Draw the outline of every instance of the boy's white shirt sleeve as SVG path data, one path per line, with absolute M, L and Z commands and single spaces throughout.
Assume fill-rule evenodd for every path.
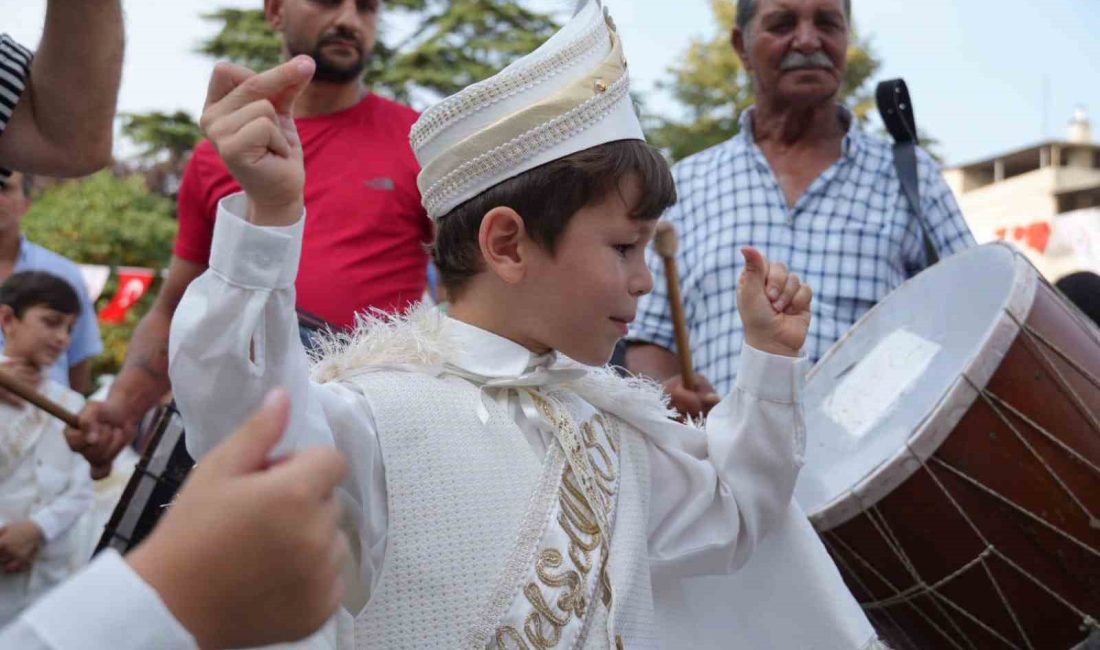
M 29 519 L 35 523 L 42 531 L 45 543 L 51 543 L 71 528 L 80 518 L 85 513 L 91 509 L 94 496 L 93 486 L 90 474 L 90 466 L 85 459 L 74 451 L 66 487 L 58 496 L 30 514 Z M 84 400 L 76 397 L 75 393 L 63 405 L 72 412 L 79 412 L 83 405 Z M 55 430 L 47 431 L 44 435 L 62 435 L 62 428 L 51 420 L 48 425 Z
M 805 425 L 801 400 L 808 360 L 766 354 L 745 344 L 736 386 L 707 417 L 705 432 L 670 420 L 653 418 L 636 423 L 647 436 L 652 484 L 650 500 L 649 541 L 651 565 L 657 570 L 671 571 L 675 575 L 701 575 L 733 572 L 746 562 L 761 539 L 782 522 L 791 502 L 804 451 Z
M 151 648 L 162 650 L 190 650 L 197 647 L 194 638 L 172 615 L 155 591 L 139 577 L 115 551 L 109 550 L 100 554 L 88 567 L 43 597 L 0 632 L 0 648 L 16 648 L 30 650 L 145 650 Z
M 274 455 L 311 446 L 334 446 L 343 452 L 350 467 L 342 487 L 357 504 L 352 516 L 378 512 L 382 516 L 357 522 L 363 544 L 362 569 L 366 586 L 372 584 L 384 550 L 386 505 L 381 452 L 368 399 L 345 383 L 316 384 L 309 380 L 309 362 L 300 340 L 295 307 L 295 288 L 305 217 L 287 227 L 262 227 L 245 222 L 246 198 L 241 192 L 219 202 L 209 269 L 190 284 L 175 313 L 170 330 L 169 369 L 175 400 L 187 427 L 187 442 L 190 453 L 199 460 L 247 419 L 258 408 L 268 391 L 283 387 L 291 396 L 290 424 Z M 338 279 L 334 278 L 333 290 L 339 290 Z

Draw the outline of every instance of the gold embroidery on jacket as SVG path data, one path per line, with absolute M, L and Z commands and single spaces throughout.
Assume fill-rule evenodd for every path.
M 495 637 L 496 641 L 496 648 L 499 650 L 509 650 L 513 648 L 516 650 L 530 650 L 530 646 L 526 642 L 521 634 L 513 626 L 504 626 L 497 629 Z M 510 640 L 512 645 L 507 645 Z
M 591 603 L 586 592 L 587 579 L 593 568 L 593 553 L 600 549 L 602 555 L 594 593 L 606 607 L 610 608 L 612 591 L 607 570 L 610 541 L 602 534 L 599 520 L 571 464 L 567 463 L 563 472 L 559 496 L 560 511 L 557 521 L 569 539 L 567 553 L 555 548 L 543 549 L 537 556 L 535 570 L 537 582 L 530 582 L 523 588 L 523 594 L 533 609 L 524 622 L 522 634 L 515 626 L 500 626 L 495 633 L 496 648 L 500 650 L 549 650 L 560 642 L 563 630 L 573 618 L 584 619 Z M 579 428 L 558 404 L 556 410 L 547 402 L 537 398 L 537 404 L 550 422 L 559 427 L 572 427 L 592 468 L 599 507 L 606 513 L 610 510 L 617 491 L 618 429 L 614 420 L 600 414 Z M 547 601 L 542 588 L 557 596 Z M 601 430 L 607 446 L 601 443 Z M 565 566 L 566 555 L 572 566 Z

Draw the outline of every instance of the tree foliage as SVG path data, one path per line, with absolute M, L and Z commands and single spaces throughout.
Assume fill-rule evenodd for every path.
M 202 138 L 201 129 L 187 111 L 178 111 L 171 113 L 154 111 L 147 113 L 122 113 L 122 134 L 136 144 L 143 148 L 142 157 L 153 160 L 165 159 L 172 165 L 179 164 Z
M 363 77 L 373 90 L 405 102 L 427 95 L 436 98 L 451 94 L 470 84 L 490 76 L 517 58 L 534 50 L 560 27 L 550 15 L 530 10 L 517 0 L 387 0 L 383 16 L 392 25 L 397 17 L 411 19 L 415 27 L 399 40 L 385 37 L 390 30 L 385 27 Z M 267 25 L 262 10 L 222 9 L 204 17 L 221 25 L 219 32 L 199 48 L 201 52 L 259 70 L 275 66 L 282 58 L 279 36 Z
M 63 183 L 50 188 L 34 200 L 23 222 L 23 228 L 29 239 L 80 263 L 120 266 L 140 266 L 159 270 L 165 267 L 169 259 L 176 230 L 173 202 L 149 191 L 142 176 L 117 177 L 107 170 L 82 180 Z M 147 295 L 130 310 L 126 322 L 119 325 L 101 324 L 105 352 L 93 361 L 93 376 L 117 372 L 124 358 L 127 344 L 139 319 L 149 308 L 159 284 L 158 280 Z M 117 278 L 112 278 L 102 293 L 100 306 L 111 299 L 117 289 Z
M 420 7 L 406 9 L 418 12 L 420 23 L 412 35 L 393 47 L 386 56 L 378 56 L 373 60 L 367 78 L 375 87 L 400 100 L 409 101 L 417 91 L 425 91 L 438 97 L 452 94 L 471 84 L 491 76 L 516 59 L 534 50 L 552 35 L 559 27 L 551 16 L 525 8 L 516 0 L 425 0 L 417 3 Z
M 281 42 L 279 37 L 267 23 L 262 9 L 248 9 L 224 8 L 212 13 L 206 14 L 202 18 L 221 25 L 219 32 L 200 46 L 198 51 L 220 60 L 228 60 L 258 71 L 265 70 L 279 63 L 281 56 Z
M 685 52 L 669 70 L 670 79 L 660 84 L 684 110 L 685 118 L 680 120 L 664 118 L 650 119 L 650 134 L 654 143 L 668 151 L 675 161 L 729 139 L 739 131 L 738 115 L 755 101 L 751 81 L 729 41 L 735 20 L 736 3 L 728 0 L 709 0 L 714 17 L 715 32 L 709 38 L 694 38 Z M 867 83 L 881 65 L 868 42 L 854 34 L 848 53 L 848 65 L 841 94 L 842 101 L 863 121 L 874 108 L 873 90 Z

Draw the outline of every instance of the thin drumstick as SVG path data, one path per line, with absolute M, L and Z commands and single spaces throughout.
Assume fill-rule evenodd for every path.
M 683 385 L 689 391 L 695 391 L 697 384 L 692 363 L 688 332 L 683 304 L 676 258 L 678 247 L 678 239 L 674 225 L 663 221 L 658 223 L 654 241 L 654 248 L 663 260 L 667 282 L 667 291 Z
M 59 419 L 72 428 L 79 429 L 80 425 L 77 416 L 60 405 L 16 379 L 5 371 L 0 370 L 0 387 L 16 395 L 36 407 Z

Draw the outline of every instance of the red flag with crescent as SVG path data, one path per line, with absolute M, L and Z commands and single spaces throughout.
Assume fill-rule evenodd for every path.
M 120 268 L 118 272 L 119 276 L 118 288 L 110 303 L 99 312 L 99 321 L 107 323 L 122 323 L 125 319 L 127 313 L 149 289 L 156 274 L 152 269 L 134 268 Z

